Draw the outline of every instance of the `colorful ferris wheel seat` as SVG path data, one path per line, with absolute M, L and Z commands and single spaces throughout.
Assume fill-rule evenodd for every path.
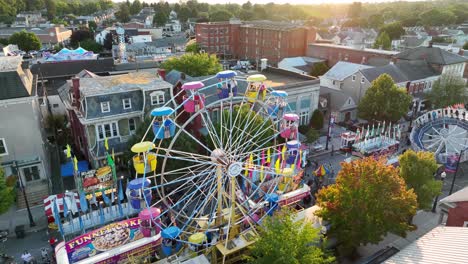
M 272 96 L 267 103 L 269 116 L 270 115 L 276 117 L 278 113 L 279 109 L 284 108 L 287 104 L 286 99 L 288 95 L 287 92 L 283 91 L 272 91 L 271 94 Z
M 181 249 L 182 245 L 179 239 L 181 232 L 180 228 L 179 228 L 175 226 L 171 226 L 167 228 L 166 228 L 161 232 L 161 236 L 163 239 L 162 246 L 161 246 L 163 253 L 167 256 L 172 255 L 172 254 L 177 252 Z
M 203 244 L 207 242 L 207 237 L 205 233 L 200 232 L 192 234 L 188 239 L 189 244 L 190 242 L 190 248 L 194 251 L 199 251 L 203 245 Z
M 150 183 L 150 179 L 138 178 L 129 182 L 126 193 L 127 193 L 127 197 L 129 197 L 131 207 L 137 210 L 141 209 L 141 202 L 145 201 L 148 204 L 152 203 L 151 202 L 152 197 L 151 190 L 145 189 L 145 188 L 149 187 Z
M 299 141 L 295 140 L 291 140 L 286 143 L 287 148 L 288 152 L 288 157 L 286 161 L 287 164 L 291 165 L 296 163 L 297 161 L 297 157 L 299 150 L 300 146 L 301 148 L 301 144 Z
M 152 110 L 151 115 L 152 116 L 154 117 L 154 121 L 152 126 L 154 134 L 157 139 L 163 139 L 172 137 L 175 133 L 175 127 L 176 129 L 174 122 L 168 116 L 174 113 L 173 109 L 169 107 L 159 107 L 161 108 L 156 108 Z
M 153 143 L 148 141 L 144 141 L 146 142 L 141 142 L 136 144 L 132 146 L 131 151 L 137 154 L 133 156 L 133 163 L 135 171 L 139 174 L 143 174 L 155 171 L 157 163 L 157 157 L 155 153 L 151 152 L 155 147 Z
M 264 83 L 263 82 L 268 79 L 263 75 L 261 74 L 254 74 L 256 75 L 252 75 L 247 78 L 248 85 L 246 93 L 246 97 L 247 97 L 249 102 L 255 102 L 255 100 L 264 100 L 266 93 L 266 87 Z
M 144 237 L 150 237 L 159 234 L 160 230 L 161 222 L 159 217 L 161 213 L 160 209 L 155 207 L 151 207 L 143 210 L 139 213 L 139 217 L 141 221 L 140 226 L 140 230 Z
M 198 90 L 204 87 L 203 83 L 199 81 L 194 81 L 196 82 L 188 82 L 182 85 L 182 89 L 186 91 L 191 91 L 192 95 L 191 96 L 185 95 L 183 96 L 184 104 L 184 108 L 186 112 L 190 113 L 194 113 L 198 111 L 200 109 L 204 107 L 205 97 L 204 95 L 198 92 Z
M 279 198 L 280 198 L 278 194 L 274 193 L 270 193 L 265 195 L 265 200 L 269 203 L 269 207 L 270 207 L 268 211 L 268 215 L 272 216 L 274 212 L 278 207 Z
M 283 119 L 280 130 L 281 132 L 280 134 L 282 138 L 289 139 L 294 139 L 297 137 L 298 129 L 297 121 L 299 120 L 299 116 L 296 114 L 290 113 L 283 115 Z
M 236 72 L 231 70 L 226 70 L 228 71 L 222 71 L 218 73 L 217 72 L 216 78 L 220 79 L 219 80 L 219 84 L 218 82 L 217 87 L 218 98 L 221 99 L 227 98 L 231 96 L 237 96 L 237 89 L 238 91 L 236 79 L 235 81 L 234 78 L 237 74 Z

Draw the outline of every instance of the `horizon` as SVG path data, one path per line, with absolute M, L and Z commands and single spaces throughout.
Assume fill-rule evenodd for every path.
M 288 0 L 250 0 L 251 4 L 266 4 L 270 3 L 281 4 L 304 5 L 325 4 L 350 4 L 354 2 L 371 3 L 399 2 L 431 2 L 434 0 L 365 0 L 361 1 L 351 0 Z M 249 0 L 239 0 L 235 1 L 229 0 L 197 0 L 200 2 L 211 4 L 239 4 L 241 5 L 249 1 Z M 139 0 L 142 2 L 151 3 L 156 3 L 161 1 L 159 0 Z M 181 0 L 167 0 L 167 2 L 172 3 L 177 3 Z M 127 0 L 113 0 L 113 2 L 124 2 Z

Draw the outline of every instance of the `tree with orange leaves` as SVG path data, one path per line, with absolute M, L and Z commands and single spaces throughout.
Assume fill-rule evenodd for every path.
M 317 203 L 322 209 L 316 214 L 332 224 L 328 235 L 338 240 L 340 252 L 346 255 L 353 254 L 360 244 L 379 243 L 388 232 L 403 236 L 414 227 L 407 221 L 415 215 L 417 206 L 416 196 L 412 189 L 407 190 L 406 185 L 398 170 L 392 166 L 388 166 L 385 159 L 377 160 L 370 158 L 366 158 L 349 163 L 343 163 L 342 168 L 337 177 L 336 184 L 327 187 L 318 192 Z

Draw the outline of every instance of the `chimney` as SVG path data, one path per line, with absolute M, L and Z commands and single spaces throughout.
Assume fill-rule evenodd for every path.
M 80 106 L 80 79 L 75 77 L 73 78 L 72 79 L 72 90 L 74 98 L 72 105 L 77 107 L 78 109 Z
M 165 69 L 158 69 L 157 72 L 160 77 L 162 80 L 166 80 L 166 73 Z
M 431 41 L 429 41 L 428 46 L 428 48 L 432 48 L 433 46 L 433 42 Z

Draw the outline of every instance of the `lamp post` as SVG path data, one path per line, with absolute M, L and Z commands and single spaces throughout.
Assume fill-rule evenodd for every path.
M 333 121 L 334 123 L 334 118 L 332 117 L 332 113 L 330 110 L 330 114 L 329 116 L 327 132 L 326 145 L 325 150 L 328 150 L 328 147 L 331 135 L 332 123 Z
M 413 121 L 415 118 L 417 110 L 417 101 L 414 101 L 412 107 L 412 113 L 409 126 L 408 128 L 408 132 L 410 132 L 412 128 L 412 125 Z
M 451 185 L 450 192 L 449 190 L 449 195 L 451 195 L 453 191 L 454 186 L 457 174 L 459 169 L 460 161 L 461 160 L 463 156 L 465 151 L 466 151 L 466 147 L 465 149 L 461 150 L 457 162 L 456 170 L 455 170 Z
M 442 183 L 442 188 L 440 189 L 444 189 L 443 188 L 444 181 L 446 177 L 446 172 L 444 171 L 440 174 L 440 178 Z M 438 201 L 439 196 L 438 194 L 435 198 L 435 200 L 432 208 L 432 212 L 436 212 L 437 203 Z
M 22 178 L 20 174 L 21 173 L 18 173 L 18 177 L 19 179 L 20 185 L 27 209 L 29 221 L 30 223 L 30 227 L 32 227 L 36 226 L 35 222 L 34 221 L 33 216 L 32 216 L 29 204 L 26 193 Z M 16 162 L 14 162 L 14 166 L 17 170 L 19 172 L 19 170 L 19 169 L 16 164 Z

